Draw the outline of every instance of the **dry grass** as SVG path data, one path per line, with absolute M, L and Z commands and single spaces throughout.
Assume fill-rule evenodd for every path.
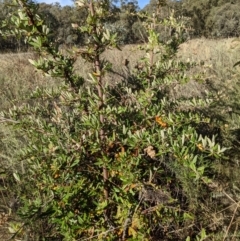
M 187 86 L 181 88 L 180 92 L 185 93 L 189 98 L 189 95 L 200 95 L 204 92 L 203 85 L 193 80 L 196 78 L 196 74 L 199 74 L 213 86 L 219 88 L 225 88 L 225 86 L 237 81 L 240 76 L 240 67 L 233 68 L 233 65 L 240 60 L 240 39 L 233 38 L 218 40 L 214 40 L 202 38 L 203 39 L 197 39 L 191 40 L 181 45 L 178 52 L 178 59 L 186 61 L 195 62 L 199 66 L 188 73 L 191 80 Z M 109 73 L 107 76 L 107 82 L 114 84 L 119 81 L 126 79 L 139 61 L 144 57 L 145 53 L 139 49 L 137 45 L 130 45 L 122 47 L 122 51 L 115 49 L 106 51 L 104 57 L 113 64 L 113 73 Z M 91 70 L 91 66 L 85 63 L 83 59 L 79 58 L 76 63 L 76 71 L 81 74 L 85 79 L 89 78 L 88 74 Z M 128 68 L 124 64 L 125 59 L 128 59 L 129 63 Z
M 28 53 L 20 53 L 16 54 L 0 54 L 0 64 L 1 68 L 0 79 L 0 83 L 1 87 L 0 92 L 0 102 L 1 104 L 0 109 L 3 110 L 8 108 L 13 105 L 18 103 L 20 99 L 24 97 L 24 95 L 29 93 L 38 86 L 44 86 L 49 85 L 49 86 L 53 85 L 55 81 L 48 77 L 48 78 L 41 73 L 35 70 L 33 66 L 29 63 L 28 59 L 33 59 L 35 58 L 34 54 Z
M 193 61 L 199 63 L 204 63 L 203 68 L 208 75 L 208 78 L 212 79 L 224 81 L 227 83 L 232 81 L 232 78 L 239 77 L 240 72 L 238 68 L 233 68 L 233 66 L 236 62 L 240 60 L 240 39 L 236 38 L 231 38 L 218 40 L 214 40 L 202 38 L 203 39 L 197 39 L 191 40 L 181 45 L 179 51 L 178 55 L 180 59 Z
M 121 51 L 117 49 L 110 49 L 106 51 L 103 55 L 103 58 L 110 62 L 111 63 L 113 68 L 111 73 L 108 73 L 106 77 L 106 81 L 111 84 L 114 84 L 122 80 L 127 78 L 129 76 L 130 70 L 133 70 L 135 65 L 137 64 L 142 57 L 144 57 L 144 52 L 140 50 L 139 50 L 137 45 L 128 45 L 123 47 L 122 46 Z M 82 75 L 85 79 L 89 79 L 89 74 L 91 71 L 92 66 L 89 64 L 85 62 L 85 60 L 80 57 L 79 57 L 75 64 L 76 71 Z M 129 62 L 129 65 L 127 66 L 124 65 L 126 58 Z
M 181 56 L 185 58 L 189 58 L 194 61 L 204 61 L 208 64 L 211 64 L 216 61 L 221 63 L 224 64 L 229 63 L 225 61 L 233 60 L 237 60 L 240 52 L 240 39 L 234 38 L 232 38 L 216 40 L 201 38 L 202 39 L 194 39 L 182 44 L 180 47 L 179 52 L 179 56 Z M 223 58 L 225 57 L 229 57 L 227 59 Z
M 213 88 L 219 89 L 220 85 L 223 90 L 227 86 L 233 86 L 238 80 L 240 76 L 240 67 L 233 68 L 234 63 L 240 60 L 240 43 L 239 39 L 233 38 L 229 39 L 215 40 L 201 38 L 188 41 L 180 46 L 178 54 L 178 58 L 185 61 L 194 61 L 202 64 L 192 70 L 189 74 L 192 80 L 185 86 L 179 87 L 176 91 L 183 94 L 186 97 L 200 95 L 205 91 L 203 84 L 194 81 L 195 74 L 198 73 L 203 76 L 203 80 L 207 80 Z M 11 54 L 0 54 L 0 67 L 1 65 L 0 82 L 1 86 L 0 93 L 0 110 L 6 109 L 20 101 L 26 93 L 29 93 L 38 86 L 52 86 L 56 84 L 56 81 L 35 70 L 33 66 L 28 61 L 28 59 L 33 59 L 37 56 L 31 53 L 25 53 Z M 108 50 L 104 54 L 105 58 L 113 64 L 113 71 L 107 74 L 106 79 L 110 84 L 114 84 L 120 81 L 126 80 L 138 62 L 144 57 L 145 53 L 139 49 L 137 45 L 128 45 L 122 47 L 122 51 L 115 49 Z M 79 57 L 75 64 L 76 72 L 80 74 L 86 79 L 88 79 L 92 66 Z M 129 63 L 127 67 L 124 65 L 125 59 L 128 59 Z
M 226 81 L 231 81 L 233 77 L 238 77 L 240 67 L 233 68 L 234 63 L 240 60 L 240 40 L 235 38 L 219 40 L 211 40 L 202 38 L 204 39 L 196 39 L 188 41 L 180 46 L 178 55 L 179 59 L 193 61 L 199 63 L 204 61 L 204 64 L 201 70 L 206 76 L 206 78 L 212 78 Z M 10 102 L 18 97 L 22 91 L 30 91 L 37 86 L 50 85 L 53 80 L 44 76 L 35 70 L 33 66 L 28 61 L 28 59 L 35 59 L 34 55 L 30 53 L 20 53 L 16 54 L 4 54 L 0 55 L 0 64 L 1 68 L 0 83 L 2 85 L 0 99 L 1 103 Z M 139 50 L 137 45 L 128 45 L 122 47 L 122 51 L 115 49 L 109 50 L 104 53 L 105 58 L 113 64 L 113 73 L 108 74 L 107 79 L 111 84 L 128 77 L 129 73 L 145 54 L 143 51 Z M 86 63 L 80 56 L 75 64 L 76 72 L 80 74 L 87 79 L 91 70 L 91 65 Z M 125 59 L 128 59 L 129 63 L 128 67 L 124 66 Z M 5 106 L 1 106 L 2 109 Z

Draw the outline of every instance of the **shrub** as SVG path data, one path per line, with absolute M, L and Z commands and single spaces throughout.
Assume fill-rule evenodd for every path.
M 20 171 L 13 173 L 17 183 L 21 206 L 18 212 L 26 227 L 31 230 L 29 240 L 43 240 L 57 238 L 65 240 L 181 240 L 195 238 L 201 230 L 201 238 L 206 237 L 204 226 L 212 233 L 222 226 L 217 223 L 212 224 L 210 216 L 215 207 L 210 193 L 219 186 L 217 165 L 221 165 L 224 149 L 219 144 L 221 135 L 216 122 L 202 111 L 210 104 L 211 100 L 172 98 L 170 91 L 187 80 L 183 72 L 192 66 L 177 61 L 175 55 L 182 38 L 183 22 L 177 22 L 172 16 L 158 23 L 157 18 L 148 17 L 154 21 L 147 25 L 148 42 L 144 47 L 146 56 L 128 81 L 124 81 L 113 86 L 103 80 L 112 66 L 100 56 L 108 47 L 117 47 L 117 35 L 109 32 L 103 21 L 108 15 L 109 1 L 77 1 L 78 6 L 88 8 L 88 16 L 85 26 L 72 25 L 76 29 L 89 37 L 88 45 L 83 49 L 74 49 L 66 54 L 61 54 L 48 37 L 49 30 L 37 14 L 35 5 L 24 0 L 17 0 L 18 12 L 9 20 L 15 27 L 5 34 L 21 34 L 43 56 L 37 61 L 30 60 L 34 66 L 49 75 L 63 78 L 65 83 L 51 90 L 37 88 L 31 95 L 29 102 L 13 109 L 6 116 L 16 122 L 25 144 L 19 151 L 18 159 L 22 161 L 25 167 L 25 172 Z M 94 66 L 86 81 L 74 72 L 74 63 L 79 54 Z M 176 34 L 165 43 L 160 41 L 159 35 L 156 30 L 159 24 L 176 29 Z

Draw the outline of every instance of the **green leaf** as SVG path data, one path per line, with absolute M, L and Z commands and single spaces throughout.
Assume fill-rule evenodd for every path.
M 45 25 L 43 25 L 42 28 L 43 33 L 46 35 L 48 35 L 50 31 L 50 29 Z
M 37 62 L 35 60 L 29 59 L 28 60 L 32 65 L 37 66 Z
M 18 183 L 22 183 L 21 182 L 19 175 L 17 173 L 13 173 L 13 175 L 15 179 Z

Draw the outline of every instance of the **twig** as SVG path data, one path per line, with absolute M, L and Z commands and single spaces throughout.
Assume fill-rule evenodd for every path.
M 191 224 L 186 227 L 184 227 L 180 229 L 168 232 L 168 234 L 177 233 L 178 233 L 192 227 L 196 225 L 195 224 Z
M 234 237 L 235 236 L 238 229 L 238 224 L 237 222 L 235 230 L 233 234 L 233 236 L 231 240 L 234 241 L 235 240 Z
M 225 240 L 227 237 L 231 226 L 236 214 L 237 210 L 239 206 L 239 204 L 240 202 L 238 202 L 233 214 L 233 215 L 230 222 L 225 234 L 223 241 L 225 241 Z
M 240 203 L 238 202 L 237 202 L 223 190 L 222 193 L 229 199 L 233 202 L 238 205 Z
M 87 241 L 97 237 L 100 235 L 108 234 L 109 233 L 113 231 L 121 228 L 123 226 L 117 226 L 119 227 L 111 228 L 111 229 L 96 235 L 89 237 L 91 238 L 79 239 L 75 241 Z
M 124 223 L 124 224 L 123 228 L 124 227 L 122 236 L 122 240 L 126 240 L 127 236 L 128 236 L 128 232 L 129 226 L 130 226 L 132 222 L 132 218 L 135 212 L 135 209 L 132 207 L 131 207 L 128 212 L 128 215 Z
M 10 237 L 7 241 L 13 240 L 18 234 L 19 233 L 20 233 L 23 228 L 27 223 L 23 223 L 21 227 Z

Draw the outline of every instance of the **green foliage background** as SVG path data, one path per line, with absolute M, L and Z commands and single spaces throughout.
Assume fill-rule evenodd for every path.
M 121 33 L 118 40 L 120 44 L 144 43 L 147 39 L 143 28 L 144 18 L 133 14 L 137 12 L 142 13 L 151 13 L 156 12 L 157 7 L 161 4 L 161 9 L 158 14 L 159 18 L 164 18 L 168 16 L 170 9 L 175 9 L 175 17 L 183 16 L 190 17 L 187 28 L 192 30 L 186 33 L 186 39 L 204 36 L 211 38 L 239 37 L 239 23 L 240 17 L 239 12 L 239 6 L 240 2 L 238 0 L 226 1 L 214 0 L 216 1 L 204 0 L 199 1 L 192 0 L 172 1 L 174 0 L 161 1 L 151 0 L 143 9 L 139 9 L 137 1 L 122 1 L 119 5 L 111 1 L 109 10 L 111 13 L 104 21 L 105 24 L 112 33 Z M 74 6 L 62 6 L 58 3 L 52 4 L 38 3 L 38 14 L 44 19 L 46 26 L 52 29 L 51 36 L 52 40 L 56 41 L 61 47 L 68 46 L 78 45 L 78 46 L 86 44 L 87 38 L 85 34 L 75 30 L 71 26 L 72 23 L 81 25 L 85 22 L 87 14 L 85 7 L 77 10 Z M 24 43 L 23 38 L 17 39 L 13 36 L 7 40 L 2 37 L 0 39 L 0 49 L 2 52 L 11 51 L 25 51 L 31 47 L 28 44 Z M 9 0 L 2 0 L 0 3 L 0 19 L 4 20 L 14 8 L 8 8 Z M 165 28 L 159 29 L 161 35 L 168 35 Z

